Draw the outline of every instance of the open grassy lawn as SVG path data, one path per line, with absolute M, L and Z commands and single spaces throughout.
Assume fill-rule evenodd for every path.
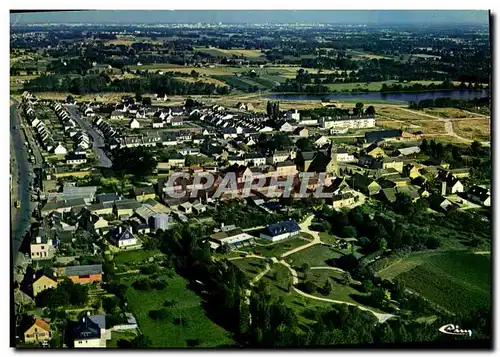
M 147 259 L 156 255 L 161 254 L 159 250 L 131 250 L 127 251 L 121 252 L 115 255 L 114 260 L 117 265 L 122 264 L 126 264 L 137 263 L 146 261 Z
M 452 312 L 466 311 L 491 304 L 491 260 L 489 255 L 481 255 L 463 251 L 450 251 L 446 252 L 440 252 L 418 253 L 402 259 L 396 259 L 392 264 L 377 273 L 382 279 L 403 279 L 408 288 L 415 291 L 431 301 Z
M 186 280 L 179 276 L 167 279 L 168 285 L 164 290 L 139 291 L 131 287 L 127 290 L 126 297 L 128 306 L 136 318 L 140 329 L 144 335 L 148 336 L 152 342 L 152 347 L 177 348 L 184 348 L 188 346 L 186 341 L 196 339 L 200 340 L 199 347 L 214 347 L 222 345 L 231 344 L 232 340 L 228 332 L 214 323 L 206 316 L 201 304 L 201 298 L 187 287 Z M 173 306 L 167 308 L 171 316 L 165 321 L 153 320 L 149 315 L 149 311 L 161 309 L 167 300 L 175 302 Z M 183 323 L 178 325 L 174 322 L 178 318 L 184 319 Z
M 251 279 L 257 275 L 265 269 L 265 260 L 257 258 L 243 258 L 230 261 L 234 264 L 244 273 Z
M 491 132 L 490 121 L 487 119 L 472 119 L 470 120 L 457 120 L 452 123 L 453 127 L 455 133 L 460 136 L 468 139 L 482 141 L 487 141 L 491 140 Z
M 326 261 L 329 259 L 335 259 L 341 256 L 342 254 L 326 246 L 318 244 L 305 249 L 290 255 L 286 257 L 286 260 L 291 260 L 290 264 L 294 267 L 301 267 L 305 263 L 312 267 L 317 266 L 327 266 Z
M 273 257 L 279 257 L 286 252 L 308 243 L 310 241 L 308 240 L 297 237 L 289 239 L 277 243 L 268 245 L 264 247 L 257 247 L 257 250 L 265 256 Z
M 359 304 L 379 312 L 383 312 L 381 310 L 367 305 L 360 304 L 360 298 L 364 297 L 366 294 L 357 290 L 355 284 L 345 285 L 341 283 L 342 273 L 333 270 L 325 269 L 309 269 L 307 272 L 307 280 L 314 284 L 316 291 L 311 295 L 335 300 L 344 301 L 348 303 Z M 332 291 L 327 295 L 324 294 L 323 289 L 327 280 L 331 282 L 333 287 Z

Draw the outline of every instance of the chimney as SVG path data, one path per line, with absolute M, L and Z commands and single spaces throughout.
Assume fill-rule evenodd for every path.
M 446 195 L 446 188 L 447 186 L 446 181 L 442 181 L 441 188 L 441 195 L 444 196 Z
M 41 236 L 37 236 L 36 238 L 36 242 L 37 244 L 41 244 L 42 243 L 41 238 Z

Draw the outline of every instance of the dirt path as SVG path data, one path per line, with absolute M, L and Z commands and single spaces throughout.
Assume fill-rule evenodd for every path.
M 317 244 L 321 244 L 322 243 L 318 232 L 309 230 L 309 225 L 310 227 L 311 223 L 315 216 L 314 215 L 310 215 L 305 221 L 299 224 L 300 228 L 301 228 L 301 232 L 307 233 L 313 236 L 313 241 L 310 242 L 306 244 L 293 249 L 281 255 L 281 259 L 287 256 Z
M 253 279 L 250 283 L 251 287 L 252 286 L 260 280 L 263 276 L 269 272 L 271 268 L 269 264 L 267 262 L 266 264 L 266 268 L 256 276 Z
M 447 135 L 456 137 L 456 138 L 464 141 L 470 143 L 474 141 L 460 136 L 455 133 L 454 130 L 452 121 L 455 119 L 451 118 L 444 118 L 417 111 L 412 110 L 405 108 L 400 107 L 399 109 L 406 112 L 430 118 L 444 123 L 446 134 Z M 467 118 L 470 119 L 472 118 Z

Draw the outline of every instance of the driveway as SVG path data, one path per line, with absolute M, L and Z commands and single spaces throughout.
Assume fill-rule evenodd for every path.
M 289 255 L 310 247 L 317 244 L 321 244 L 322 243 L 318 232 L 310 230 L 309 227 L 311 224 L 315 216 L 312 213 L 308 218 L 298 225 L 301 229 L 301 232 L 309 234 L 313 236 L 313 240 L 310 242 L 304 245 L 300 246 L 285 253 L 280 256 L 283 258 Z

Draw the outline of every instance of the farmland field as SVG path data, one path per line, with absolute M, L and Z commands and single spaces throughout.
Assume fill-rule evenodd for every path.
M 435 120 L 415 121 L 409 121 L 411 120 L 403 122 L 391 121 L 377 121 L 377 126 L 383 126 L 389 128 L 406 130 L 408 129 L 421 131 L 425 134 L 446 134 L 444 122 Z
M 428 254 L 418 254 L 406 259 L 398 260 L 388 267 L 379 271 L 378 275 L 385 279 L 402 279 L 408 288 L 422 295 L 426 298 L 452 312 L 470 311 L 475 308 L 491 305 L 491 261 L 490 256 L 456 251 L 454 252 L 435 252 Z
M 232 342 L 228 332 L 214 323 L 206 316 L 201 306 L 201 298 L 187 288 L 185 280 L 179 276 L 167 279 L 168 286 L 162 290 L 139 291 L 130 286 L 127 290 L 126 295 L 127 304 L 137 320 L 142 333 L 150 338 L 152 342 L 152 347 L 173 348 L 180 348 L 187 347 L 187 340 L 196 339 L 200 340 L 199 347 L 215 347 L 221 345 L 231 344 Z M 171 316 L 165 321 L 153 320 L 149 315 L 149 311 L 161 309 L 167 300 L 175 302 L 173 306 L 167 308 Z M 173 320 L 181 317 L 184 321 L 182 325 L 176 325 Z

